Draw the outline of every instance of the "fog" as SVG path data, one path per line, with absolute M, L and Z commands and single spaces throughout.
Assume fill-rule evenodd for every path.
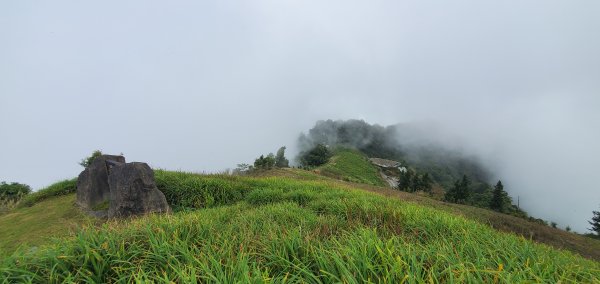
M 24 182 L 38 189 L 61 179 L 75 177 L 82 169 L 77 163 L 97 148 L 107 153 L 124 153 L 129 161 L 146 161 L 154 167 L 200 172 L 212 172 L 235 166 L 286 144 L 292 156 L 298 134 L 311 128 L 318 119 L 360 119 L 377 124 L 415 123 L 432 126 L 432 139 L 480 156 L 529 213 L 585 233 L 592 210 L 599 210 L 600 200 L 596 179 L 600 156 L 597 144 L 600 139 L 600 36 L 600 2 L 596 1 L 416 1 L 176 1 L 167 3 L 163 1 L 2 1 L 0 10 L 0 180 Z

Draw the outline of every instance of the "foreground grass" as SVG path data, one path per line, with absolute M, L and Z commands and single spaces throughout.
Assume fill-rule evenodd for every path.
M 150 216 L 132 220 L 112 221 L 100 227 L 82 230 L 74 237 L 58 241 L 35 251 L 19 251 L 0 262 L 0 278 L 7 282 L 145 282 L 149 281 L 186 283 L 207 282 L 334 283 L 384 282 L 391 283 L 443 282 L 452 283 L 488 283 L 557 282 L 588 283 L 600 281 L 600 265 L 570 253 L 534 243 L 517 236 L 498 232 L 490 227 L 446 212 L 353 189 L 328 181 L 306 181 L 277 177 L 264 178 L 205 176 L 159 171 L 156 178 L 170 201 L 180 205 L 180 211 L 172 215 Z M 197 195 L 203 196 L 193 201 L 181 200 Z
M 22 245 L 35 246 L 42 244 L 47 243 L 51 237 L 65 236 L 72 232 L 86 219 L 73 205 L 75 198 L 74 193 L 49 200 L 41 201 L 33 206 L 14 210 L 6 214 L 0 215 L 0 253 L 7 254 L 12 252 L 18 247 Z
M 323 175 L 350 182 L 366 184 L 378 186 L 387 186 L 380 176 L 378 168 L 371 164 L 366 156 L 357 150 L 343 148 L 339 148 L 334 151 L 335 154 L 328 163 L 316 169 Z

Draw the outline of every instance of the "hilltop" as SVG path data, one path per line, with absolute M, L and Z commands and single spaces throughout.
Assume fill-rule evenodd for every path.
M 259 171 L 243 176 L 221 175 L 206 175 L 155 170 L 157 185 L 176 212 L 171 215 L 155 215 L 93 224 L 79 215 L 72 205 L 73 193 L 67 190 L 57 197 L 40 198 L 30 207 L 20 208 L 0 218 L 0 227 L 20 219 L 22 226 L 33 225 L 53 205 L 67 211 L 56 216 L 61 222 L 43 220 L 49 226 L 59 226 L 65 230 L 47 232 L 38 230 L 31 243 L 35 248 L 25 245 L 0 261 L 0 277 L 10 282 L 83 281 L 94 282 L 171 281 L 187 283 L 214 281 L 219 282 L 404 282 L 524 282 L 528 281 L 557 282 L 561 281 L 590 282 L 600 281 L 599 242 L 502 214 L 469 206 L 445 203 L 416 194 L 398 191 L 385 186 L 376 169 L 360 151 L 344 149 L 339 151 L 323 166 L 309 170 L 287 168 Z M 24 240 L 27 232 L 14 232 L 13 239 Z M 3 248 L 9 251 L 15 247 L 14 243 Z M 49 241 L 48 235 L 59 239 Z

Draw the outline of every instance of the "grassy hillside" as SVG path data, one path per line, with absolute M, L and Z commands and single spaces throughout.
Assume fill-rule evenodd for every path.
M 588 258 L 600 261 L 600 241 L 535 222 L 526 219 L 520 218 L 486 209 L 463 205 L 444 202 L 416 194 L 385 188 L 356 184 L 351 186 L 358 188 L 384 196 L 387 198 L 393 198 L 411 202 L 430 207 L 467 218 L 490 226 L 498 230 L 506 232 L 513 233 L 531 240 L 549 245 L 556 248 L 569 250 L 575 252 Z
M 318 168 L 317 170 L 320 174 L 342 180 L 351 182 L 382 186 L 386 185 L 382 179 L 377 168 L 370 163 L 365 155 L 358 151 L 345 148 L 339 148 L 334 151 L 334 155 L 328 163 Z
M 57 182 L 47 187 L 26 196 L 19 202 L 18 207 L 21 208 L 25 207 L 29 207 L 39 202 L 52 197 L 65 195 L 76 192 L 77 180 L 78 179 L 74 178 Z
M 72 232 L 87 219 L 74 206 L 75 194 L 67 195 L 45 200 L 38 203 L 30 207 L 26 207 L 14 210 L 6 214 L 0 215 L 0 253 L 6 253 L 14 251 L 20 245 L 36 246 L 42 244 L 47 243 L 51 237 L 65 236 Z
M 60 240 L 34 251 L 21 251 L 0 261 L 0 278 L 10 282 L 61 282 L 113 282 L 172 281 L 180 283 L 211 282 L 229 283 L 234 282 L 387 282 L 391 283 L 414 282 L 502 282 L 507 283 L 530 282 L 600 282 L 600 264 L 568 252 L 535 243 L 514 235 L 499 232 L 486 225 L 434 208 L 366 192 L 351 185 L 335 181 L 300 179 L 289 177 L 251 177 L 209 176 L 157 171 L 157 181 L 171 203 L 178 205 L 179 211 L 174 214 L 108 222 L 100 228 L 89 227 L 73 237 Z

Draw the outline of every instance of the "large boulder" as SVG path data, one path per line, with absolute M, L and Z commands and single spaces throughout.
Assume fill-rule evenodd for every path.
M 125 164 L 115 164 L 111 167 L 108 181 L 110 188 L 110 192 L 108 218 L 121 217 L 125 217 L 133 215 L 138 215 L 155 212 L 170 212 L 171 210 L 163 193 L 156 187 L 153 170 L 145 163 L 134 162 Z
M 125 159 L 123 156 L 107 155 L 103 155 L 94 159 L 94 161 L 83 171 L 79 175 L 77 183 L 77 198 L 76 202 L 81 208 L 89 210 L 101 205 L 109 200 L 110 190 L 108 181 L 109 169 L 106 162 L 111 161 L 119 163 L 125 163 Z

